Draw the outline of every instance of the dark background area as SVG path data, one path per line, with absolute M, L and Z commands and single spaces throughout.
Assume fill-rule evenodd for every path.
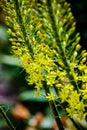
M 71 3 L 71 6 L 73 14 L 76 20 L 76 28 L 77 32 L 80 32 L 81 38 L 80 44 L 82 45 L 83 49 L 87 49 L 87 0 L 67 0 L 67 2 Z

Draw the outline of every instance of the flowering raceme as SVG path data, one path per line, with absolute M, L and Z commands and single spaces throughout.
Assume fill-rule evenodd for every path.
M 5 3 L 4 10 L 7 13 L 6 22 L 9 27 L 8 32 L 12 37 L 10 40 L 12 43 L 12 53 L 20 58 L 22 67 L 26 70 L 27 75 L 26 78 L 29 84 L 34 85 L 36 90 L 40 92 L 41 88 L 45 90 L 46 97 L 49 101 L 51 100 L 55 100 L 57 99 L 62 104 L 64 103 L 68 105 L 64 106 L 63 104 L 63 106 L 70 117 L 73 117 L 73 115 L 77 115 L 81 120 L 82 117 L 82 119 L 86 117 L 86 108 L 85 110 L 87 97 L 86 95 L 87 93 L 87 71 L 86 60 L 87 54 L 86 50 L 81 51 L 81 45 L 79 44 L 80 38 L 79 33 L 75 33 L 75 20 L 71 12 L 70 5 L 64 0 L 51 0 L 44 0 L 40 2 L 38 2 L 34 0 L 31 1 L 27 0 L 4 0 Z

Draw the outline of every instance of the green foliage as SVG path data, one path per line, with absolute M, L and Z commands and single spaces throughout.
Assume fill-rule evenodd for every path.
M 87 114 L 85 109 L 86 105 L 87 96 L 87 71 L 86 60 L 87 54 L 86 50 L 81 50 L 81 47 L 79 43 L 80 39 L 79 33 L 75 33 L 75 20 L 72 14 L 70 6 L 65 0 L 45 0 L 41 1 L 33 0 L 4 0 L 5 3 L 4 10 L 7 13 L 6 22 L 9 27 L 8 32 L 13 37 L 9 39 L 12 43 L 12 53 L 20 58 L 22 67 L 26 70 L 27 75 L 26 78 L 29 84 L 34 85 L 35 85 L 35 89 L 37 90 L 37 94 L 39 94 L 41 89 L 45 89 L 47 99 L 52 100 L 58 99 L 63 105 L 65 103 L 69 105 L 63 106 L 66 112 L 72 118 L 74 114 L 75 116 L 81 119 L 84 119 L 86 115 Z M 54 88 L 55 92 L 53 90 Z

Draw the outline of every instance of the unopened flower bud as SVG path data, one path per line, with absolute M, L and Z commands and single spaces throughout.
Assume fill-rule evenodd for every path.
M 77 44 L 76 49 L 76 51 L 80 50 L 81 46 L 80 44 Z
M 81 61 L 81 63 L 87 62 L 85 61 L 87 60 L 85 56 Z
M 18 25 L 14 25 L 14 30 L 18 30 Z
M 8 29 L 7 32 L 8 34 L 12 34 L 12 30 L 10 29 Z
M 75 58 L 77 55 L 77 51 L 75 51 L 73 55 Z

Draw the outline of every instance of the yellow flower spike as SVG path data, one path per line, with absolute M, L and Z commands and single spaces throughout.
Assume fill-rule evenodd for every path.
M 86 61 L 87 53 L 85 49 L 80 55 L 80 51 L 79 51 L 81 47 L 78 42 L 80 41 L 79 33 L 75 34 L 75 24 L 73 15 L 72 15 L 70 6 L 67 2 L 59 0 L 60 1 L 54 0 L 51 3 L 50 0 L 44 0 L 44 2 L 39 2 L 39 5 L 35 0 L 31 1 L 27 0 L 22 0 L 22 2 L 19 0 L 13 1 L 3 0 L 6 2 L 5 6 L 6 10 L 5 11 L 8 15 L 6 19 L 7 19 L 7 23 L 10 27 L 7 32 L 13 36 L 14 37 L 9 39 L 12 43 L 12 52 L 21 59 L 21 64 L 22 66 L 25 70 L 27 74 L 27 78 L 26 78 L 29 84 L 34 85 L 35 85 L 35 89 L 37 89 L 37 93 L 40 93 L 40 89 L 44 89 L 43 86 L 43 81 L 45 81 L 47 85 L 48 89 L 51 89 L 48 87 L 56 87 L 58 91 L 57 92 L 61 102 L 68 104 L 66 107 L 67 112 L 72 118 L 74 114 L 77 114 L 81 119 L 82 114 L 85 115 L 84 107 L 85 105 L 84 104 L 87 99 L 87 70 Z M 52 93 L 47 93 L 47 99 L 50 101 L 55 99 L 55 95 Z M 82 83 L 82 88 L 81 86 Z
M 54 100 L 55 98 L 55 97 L 53 93 L 47 93 L 46 98 L 50 101 Z

